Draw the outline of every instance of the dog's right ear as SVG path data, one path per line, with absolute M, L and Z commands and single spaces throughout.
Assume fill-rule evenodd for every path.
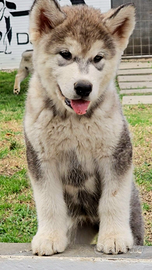
M 54 28 L 65 20 L 66 16 L 62 11 L 60 6 L 57 2 L 56 0 L 35 0 L 32 6 L 30 13 L 30 26 L 29 28 L 30 40 L 32 43 L 37 42 L 42 35 L 44 33 L 48 33 Z

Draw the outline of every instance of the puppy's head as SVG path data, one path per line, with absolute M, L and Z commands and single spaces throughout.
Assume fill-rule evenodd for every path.
M 87 110 L 99 99 L 113 79 L 115 75 L 122 52 L 126 48 L 130 36 L 134 28 L 135 22 L 135 10 L 133 4 L 123 5 L 102 15 L 100 11 L 85 5 L 81 5 L 61 8 L 56 0 L 35 0 L 30 13 L 30 38 L 34 47 L 34 63 L 43 85 L 51 97 L 60 99 L 63 105 L 67 109 L 81 115 L 86 113 Z

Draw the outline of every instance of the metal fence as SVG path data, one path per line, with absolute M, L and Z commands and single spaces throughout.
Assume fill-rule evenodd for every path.
M 135 4 L 136 10 L 136 26 L 134 31 L 130 39 L 129 45 L 128 46 L 124 53 L 125 56 L 148 56 L 152 55 L 152 0 L 136 0 L 132 1 L 124 0 L 111 0 L 112 8 L 114 8 L 122 4 L 129 3 L 127 2 L 133 3 Z

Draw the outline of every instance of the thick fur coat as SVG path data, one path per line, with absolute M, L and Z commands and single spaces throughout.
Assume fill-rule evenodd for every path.
M 38 230 L 32 241 L 32 249 L 34 254 L 43 255 L 50 255 L 64 251 L 73 240 L 80 243 L 89 243 L 98 232 L 97 250 L 109 254 L 124 253 L 134 245 L 143 245 L 143 224 L 139 199 L 137 190 L 133 181 L 132 146 L 127 124 L 124 118 L 114 82 L 115 77 L 122 53 L 126 46 L 135 24 L 135 10 L 133 5 L 127 5 L 121 6 L 104 14 L 94 8 L 82 5 L 61 8 L 57 2 L 52 0 L 35 0 L 30 13 L 30 36 L 34 49 L 33 57 L 34 71 L 31 79 L 27 97 L 24 125 L 28 167 L 36 204 L 38 220 Z

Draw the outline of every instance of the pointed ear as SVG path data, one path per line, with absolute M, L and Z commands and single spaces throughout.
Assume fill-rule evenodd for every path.
M 37 42 L 43 33 L 48 33 L 54 28 L 58 25 L 62 23 L 66 17 L 66 16 L 62 11 L 59 5 L 56 0 L 35 0 L 31 9 L 30 14 L 30 25 L 29 30 L 30 36 L 30 40 L 33 44 L 36 40 Z
M 103 22 L 105 26 L 117 41 L 119 42 L 119 46 L 121 50 L 124 50 L 127 46 L 129 39 L 129 38 L 133 31 L 135 26 L 135 8 L 133 4 L 125 4 L 127 5 L 122 5 L 117 8 L 118 9 L 113 9 L 106 13 L 104 16 Z

